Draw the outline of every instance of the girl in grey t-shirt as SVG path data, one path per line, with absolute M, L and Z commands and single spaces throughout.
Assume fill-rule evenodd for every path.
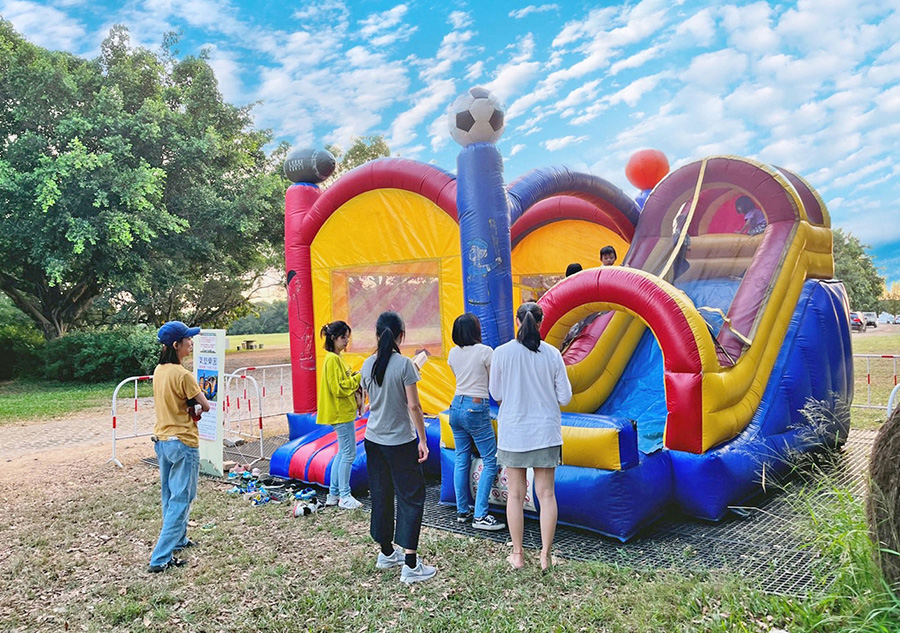
M 421 562 L 416 555 L 424 508 L 425 482 L 421 464 L 428 456 L 423 413 L 416 384 L 421 379 L 411 360 L 401 355 L 399 345 L 406 334 L 401 316 L 394 312 L 383 312 L 376 321 L 377 354 L 365 360 L 361 371 L 363 388 L 369 396 L 370 410 L 364 442 L 372 506 L 370 534 L 381 547 L 376 563 L 377 568 L 384 569 L 402 566 L 400 582 L 411 583 L 427 580 L 435 575 L 436 569 Z M 395 524 L 394 515 L 395 495 L 397 510 Z

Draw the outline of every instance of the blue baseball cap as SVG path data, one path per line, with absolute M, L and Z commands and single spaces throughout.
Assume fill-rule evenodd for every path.
M 201 327 L 196 327 L 190 328 L 181 321 L 168 321 L 159 329 L 157 337 L 159 342 L 171 346 L 176 342 L 184 338 L 190 338 L 200 333 Z

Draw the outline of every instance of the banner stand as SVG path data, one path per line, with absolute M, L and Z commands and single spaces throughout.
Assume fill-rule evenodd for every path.
M 201 473 L 220 477 L 224 476 L 223 463 L 224 413 L 219 400 L 218 387 L 225 384 L 225 351 L 227 342 L 225 330 L 204 330 L 194 338 L 194 375 L 210 404 L 210 410 L 203 413 L 198 423 L 200 467 Z

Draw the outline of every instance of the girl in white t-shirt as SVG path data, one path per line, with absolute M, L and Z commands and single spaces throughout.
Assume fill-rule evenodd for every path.
M 556 528 L 557 508 L 555 493 L 555 469 L 561 461 L 562 438 L 560 406 L 568 403 L 572 397 L 572 391 L 561 354 L 555 347 L 541 340 L 540 327 L 543 316 L 542 310 L 536 302 L 521 304 L 516 313 L 518 328 L 517 338 L 498 347 L 494 352 L 490 374 L 490 393 L 500 404 L 498 419 L 499 434 L 498 459 L 506 468 L 508 484 L 507 517 L 513 548 L 508 560 L 512 567 L 521 568 L 524 563 L 523 538 L 524 525 L 523 510 L 526 487 L 526 470 L 533 467 L 535 492 L 540 505 L 541 547 L 540 560 L 542 569 L 547 570 L 552 563 L 551 550 Z
M 451 349 L 448 356 L 448 362 L 456 378 L 456 391 L 451 404 L 449 419 L 455 445 L 454 485 L 457 507 L 457 520 L 463 524 L 472 518 L 472 528 L 491 531 L 501 530 L 506 526 L 488 513 L 488 501 L 491 488 L 497 472 L 496 450 L 497 446 L 490 415 L 488 386 L 491 361 L 493 350 L 482 343 L 480 321 L 474 314 L 463 314 L 454 321 L 451 340 L 458 346 Z M 482 457 L 483 467 L 478 483 L 475 499 L 474 518 L 470 510 L 469 497 L 470 469 L 473 443 Z

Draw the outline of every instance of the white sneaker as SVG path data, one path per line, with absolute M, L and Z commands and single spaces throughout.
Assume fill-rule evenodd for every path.
M 326 498 L 325 506 L 334 506 L 339 505 L 340 497 L 336 495 L 333 495 L 329 493 Z
M 354 498 L 353 496 L 348 496 L 346 497 L 342 497 L 338 503 L 338 507 L 344 509 L 349 510 L 353 510 L 362 507 L 362 503 Z
M 394 552 L 389 556 L 384 555 L 382 552 L 379 552 L 377 557 L 376 568 L 381 569 L 390 569 L 404 564 L 405 560 L 405 556 L 404 551 L 400 548 L 395 546 Z
M 420 560 L 417 565 L 415 568 L 411 568 L 404 564 L 401 573 L 401 582 L 408 584 L 425 581 L 433 577 L 436 573 L 436 567 L 423 564 Z

